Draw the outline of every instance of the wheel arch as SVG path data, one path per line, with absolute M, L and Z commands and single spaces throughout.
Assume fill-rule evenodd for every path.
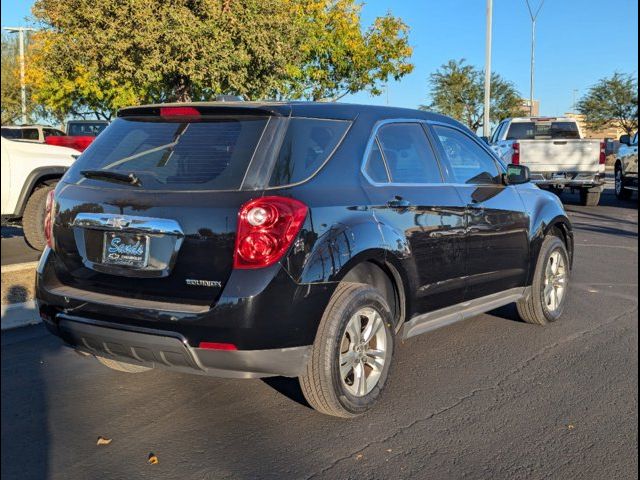
M 22 187 L 14 212 L 14 217 L 22 217 L 27 203 L 30 197 L 37 188 L 42 185 L 49 185 L 54 182 L 60 180 L 68 168 L 66 167 L 41 167 L 33 170 L 27 177 Z

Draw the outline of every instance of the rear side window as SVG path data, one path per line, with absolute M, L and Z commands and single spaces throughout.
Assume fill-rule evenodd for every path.
M 523 140 L 546 139 L 580 139 L 578 127 L 575 122 L 517 122 L 511 124 L 507 136 L 507 140 Z
M 441 144 L 446 159 L 456 182 L 466 184 L 490 184 L 499 182 L 499 170 L 493 158 L 465 134 L 455 129 L 436 125 L 433 128 Z
M 380 183 L 385 183 L 390 181 L 378 142 L 375 140 L 370 151 L 365 168 L 365 172 L 373 182 Z
M 337 120 L 294 118 L 290 119 L 269 183 L 270 187 L 294 184 L 306 180 L 322 167 L 347 132 L 350 122 Z
M 25 129 L 21 129 L 22 133 L 22 139 L 27 140 L 39 140 L 39 134 L 38 129 L 31 128 L 27 128 Z
M 239 189 L 251 159 L 267 121 L 266 117 L 214 117 L 206 121 L 185 123 L 118 118 L 97 138 L 72 166 L 67 177 L 69 182 L 86 181 L 80 172 L 84 170 L 106 170 L 128 174 L 133 173 L 140 179 L 143 189 L 158 190 L 228 190 Z
M 422 126 L 416 123 L 393 123 L 381 127 L 378 131 L 377 137 L 379 142 L 393 183 L 441 183 L 442 179 L 439 167 L 433 151 Z

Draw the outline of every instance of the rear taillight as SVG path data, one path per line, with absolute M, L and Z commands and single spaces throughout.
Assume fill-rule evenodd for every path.
M 520 147 L 519 143 L 513 143 L 512 146 L 512 152 L 511 163 L 515 165 L 519 165 L 520 163 Z
M 289 198 L 274 196 L 268 196 L 247 202 L 241 207 L 238 218 L 238 224 L 236 242 L 234 254 L 234 268 L 243 269 L 253 269 L 265 267 L 275 263 L 284 255 L 299 232 L 306 217 L 308 209 L 302 202 Z
M 605 142 L 600 142 L 600 149 L 599 164 L 601 165 L 605 165 L 606 163 L 606 146 Z
M 44 231 L 47 247 L 53 248 L 54 244 L 53 235 L 53 218 L 55 213 L 54 210 L 54 190 L 51 190 L 47 196 L 45 209 L 44 224 Z

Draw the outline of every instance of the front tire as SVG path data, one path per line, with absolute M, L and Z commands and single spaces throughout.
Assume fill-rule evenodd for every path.
M 570 272 L 569 256 L 564 242 L 556 236 L 550 235 L 544 239 L 536 265 L 533 281 L 528 297 L 517 302 L 517 308 L 520 318 L 527 323 L 542 325 L 558 320 L 563 313 L 568 287 Z
M 300 378 L 300 384 L 304 395 L 310 405 L 319 412 L 334 416 L 349 418 L 362 414 L 372 407 L 380 395 L 386 382 L 393 354 L 394 338 L 391 312 L 387 302 L 377 290 L 367 285 L 355 283 L 343 283 L 337 287 L 323 315 L 305 372 Z
M 25 207 L 23 214 L 22 222 L 25 240 L 30 247 L 36 250 L 43 250 L 46 245 L 46 239 L 44 231 L 44 221 L 46 210 L 46 202 L 48 193 L 54 189 L 55 185 L 51 186 L 44 186 L 34 191 L 29 198 Z

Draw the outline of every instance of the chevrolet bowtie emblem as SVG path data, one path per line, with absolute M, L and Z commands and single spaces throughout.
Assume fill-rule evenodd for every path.
M 107 220 L 107 225 L 111 227 L 120 229 L 129 226 L 130 222 L 130 221 L 123 217 L 112 217 Z

